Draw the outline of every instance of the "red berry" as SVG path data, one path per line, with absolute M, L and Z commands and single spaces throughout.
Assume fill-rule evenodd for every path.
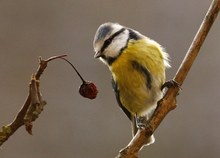
M 83 97 L 91 99 L 95 99 L 97 95 L 98 91 L 94 83 L 90 82 L 82 82 L 84 83 L 80 86 L 79 91 L 79 92 Z

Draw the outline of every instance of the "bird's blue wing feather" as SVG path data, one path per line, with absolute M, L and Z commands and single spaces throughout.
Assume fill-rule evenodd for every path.
M 118 102 L 118 104 L 120 107 L 124 112 L 130 120 L 132 120 L 132 116 L 130 112 L 123 106 L 120 100 L 120 96 L 117 84 L 112 77 L 112 87 L 113 87 L 117 102 Z

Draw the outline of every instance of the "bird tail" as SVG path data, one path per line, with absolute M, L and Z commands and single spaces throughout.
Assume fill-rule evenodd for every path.
M 132 130 L 132 136 L 134 137 L 136 134 L 138 130 L 137 120 L 136 116 L 132 116 L 131 122 Z M 155 138 L 153 134 L 146 140 L 144 147 L 145 146 L 147 146 L 153 144 L 155 142 Z M 146 115 L 147 119 L 148 119 L 148 118 Z

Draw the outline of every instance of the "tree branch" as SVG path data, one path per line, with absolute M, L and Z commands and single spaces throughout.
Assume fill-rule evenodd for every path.
M 7 141 L 10 136 L 13 135 L 15 131 L 19 128 L 24 125 L 26 125 L 26 129 L 31 135 L 32 131 L 32 122 L 35 121 L 38 116 L 43 109 L 42 110 L 43 106 L 47 103 L 44 101 L 43 102 L 39 89 L 39 82 L 40 78 L 47 66 L 48 62 L 58 58 L 61 58 L 66 56 L 68 55 L 62 55 L 58 56 L 55 56 L 50 58 L 46 60 L 44 60 L 41 58 L 40 57 L 39 66 L 37 70 L 36 75 L 32 75 L 30 84 L 29 89 L 29 93 L 26 100 L 25 100 L 24 104 L 13 121 L 10 124 L 3 126 L 1 130 L 0 131 L 0 146 L 6 141 Z
M 203 43 L 209 31 L 217 16 L 220 9 L 220 0 L 213 0 L 212 4 L 211 4 L 209 9 L 191 45 L 188 50 L 188 51 L 177 72 L 173 79 L 173 81 L 177 82 L 180 86 L 175 86 L 169 88 L 164 96 L 158 103 L 158 105 L 152 116 L 149 120 L 148 124 L 149 126 L 145 128 L 141 129 L 139 129 L 136 135 L 126 147 L 120 151 L 117 157 L 118 158 L 137 158 L 140 150 L 144 144 L 146 140 L 150 137 L 160 124 L 164 118 L 171 110 L 175 109 L 176 105 L 176 96 L 178 95 L 179 89 L 179 88 L 183 83 L 193 63 L 196 58 Z

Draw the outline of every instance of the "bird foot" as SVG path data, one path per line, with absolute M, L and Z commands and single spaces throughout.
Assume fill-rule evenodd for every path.
M 147 128 L 151 130 L 149 131 L 153 131 L 152 127 L 150 126 L 148 120 L 146 116 L 139 116 L 141 117 L 137 117 L 137 128 L 140 129 L 147 129 Z
M 161 87 L 161 91 L 162 90 L 165 88 L 178 87 L 180 89 L 182 89 L 179 83 L 174 80 L 168 80 L 170 81 L 166 81 Z

